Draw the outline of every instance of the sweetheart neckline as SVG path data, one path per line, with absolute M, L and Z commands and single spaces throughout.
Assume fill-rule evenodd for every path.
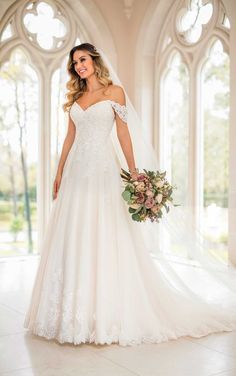
M 105 99 L 105 100 L 98 101 L 94 103 L 87 107 L 88 108 L 83 109 L 80 104 L 76 101 L 74 103 L 78 106 L 79 106 L 80 109 L 84 112 L 85 112 L 92 107 L 100 103 L 105 102 L 115 102 L 109 99 Z

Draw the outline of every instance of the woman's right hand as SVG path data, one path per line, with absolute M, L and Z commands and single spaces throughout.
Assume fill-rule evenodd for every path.
M 53 199 L 56 199 L 60 186 L 62 175 L 61 173 L 57 173 L 57 174 L 54 181 L 53 188 Z

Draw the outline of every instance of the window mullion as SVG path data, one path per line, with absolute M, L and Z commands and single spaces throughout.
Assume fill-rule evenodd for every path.
M 47 222 L 50 210 L 51 203 L 51 199 L 50 168 L 50 134 L 51 104 L 50 96 L 51 88 L 51 73 L 45 71 L 42 75 L 42 79 L 40 85 L 40 104 L 39 139 L 39 155 L 38 178 L 38 195 L 37 199 L 38 207 L 38 216 L 39 220 L 38 225 L 38 238 L 39 250 L 44 235 Z

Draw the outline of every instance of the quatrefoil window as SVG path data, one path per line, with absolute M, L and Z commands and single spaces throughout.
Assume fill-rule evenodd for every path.
M 190 0 L 188 8 L 182 8 L 177 15 L 177 29 L 179 33 L 184 39 L 187 43 L 192 44 L 197 42 L 200 38 L 202 34 L 203 29 L 203 25 L 207 24 L 210 20 L 212 16 L 213 12 L 213 6 L 211 1 L 197 0 Z
M 55 49 L 61 47 L 64 41 L 64 38 L 67 32 L 66 26 L 63 18 L 61 14 L 57 9 L 53 9 L 51 5 L 50 5 L 45 2 L 40 2 L 36 3 L 32 3 L 25 9 L 24 24 L 29 38 L 32 42 L 36 42 L 40 47 L 46 50 Z

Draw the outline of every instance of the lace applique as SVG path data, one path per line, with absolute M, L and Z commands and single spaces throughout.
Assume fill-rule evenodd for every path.
M 121 105 L 118 103 L 114 101 L 111 101 L 112 106 L 115 111 L 121 119 L 123 121 L 126 123 L 127 123 L 128 113 L 126 105 Z
M 106 172 L 107 173 L 115 169 L 116 163 L 114 158 L 114 164 L 111 168 L 111 161 L 113 157 L 114 150 L 111 141 L 111 133 L 114 126 L 114 120 L 115 112 L 125 123 L 127 120 L 127 107 L 109 99 L 95 103 L 87 108 L 86 110 L 82 110 L 79 105 L 75 102 L 71 109 L 71 116 L 76 128 L 76 134 L 74 142 L 66 161 L 63 173 L 63 179 L 69 176 L 76 176 L 78 173 L 81 180 L 82 179 Z
M 89 313 L 83 302 L 84 297 L 87 293 L 86 290 L 80 288 L 72 291 L 65 288 L 63 278 L 63 272 L 62 267 L 52 272 L 51 278 L 46 290 L 43 291 L 46 311 L 43 317 L 35 322 L 32 332 L 37 335 L 42 336 L 48 339 L 57 339 L 59 343 L 65 343 L 65 342 L 77 344 L 88 342 L 95 342 L 96 338 L 96 312 L 91 312 L 92 317 L 92 321 Z M 120 328 L 119 323 L 115 322 L 110 324 L 107 329 L 101 332 L 104 343 L 109 343 L 118 342 Z

